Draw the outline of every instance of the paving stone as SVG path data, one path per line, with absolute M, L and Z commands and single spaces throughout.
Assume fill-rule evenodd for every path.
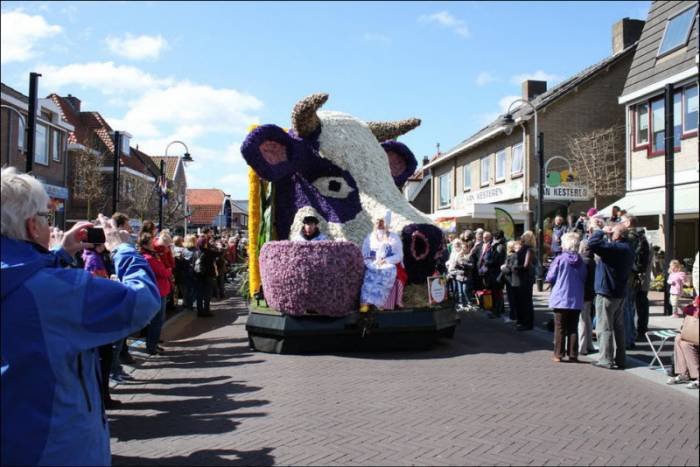
M 601 370 L 585 364 L 551 363 L 551 342 L 530 333 L 520 333 L 503 323 L 485 319 L 479 314 L 466 314 L 454 337 L 427 351 L 336 355 L 275 355 L 251 352 L 245 331 L 246 309 L 238 298 L 211 303 L 216 317 L 192 319 L 176 338 L 165 343 L 167 354 L 137 363 L 133 374 L 138 380 L 115 386 L 112 396 L 124 402 L 124 410 L 109 412 L 114 465 L 599 465 L 699 465 L 697 399 L 626 372 Z

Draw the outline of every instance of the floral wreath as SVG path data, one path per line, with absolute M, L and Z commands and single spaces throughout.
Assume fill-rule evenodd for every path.
M 412 233 L 412 237 L 410 249 L 411 253 L 413 257 L 416 261 L 420 261 L 424 259 L 428 256 L 429 252 L 428 241 L 427 237 L 420 231 L 417 230 Z M 418 256 L 416 249 L 416 240 L 419 239 L 424 242 L 425 247 L 423 253 Z

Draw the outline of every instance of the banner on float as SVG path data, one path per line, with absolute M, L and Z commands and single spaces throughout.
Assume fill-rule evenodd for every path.
M 515 224 L 513 219 L 511 215 L 506 211 L 500 208 L 494 208 L 495 212 L 496 221 L 498 230 L 502 230 L 506 239 L 509 240 L 513 240 L 515 233 Z
M 447 299 L 447 280 L 446 276 L 442 275 L 440 276 L 432 276 L 427 278 L 428 292 L 429 305 L 434 305 L 439 304 L 443 302 Z

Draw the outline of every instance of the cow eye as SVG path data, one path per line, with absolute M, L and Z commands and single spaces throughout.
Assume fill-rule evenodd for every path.
M 354 190 L 343 177 L 322 177 L 317 179 L 313 183 L 313 185 L 323 196 L 333 198 L 343 199 L 353 192 Z

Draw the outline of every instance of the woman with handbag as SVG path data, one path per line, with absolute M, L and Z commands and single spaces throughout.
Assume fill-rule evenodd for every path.
M 677 384 L 688 383 L 686 387 L 689 389 L 698 389 L 699 364 L 700 360 L 699 356 L 698 321 L 700 306 L 700 297 L 696 296 L 692 305 L 687 306 L 684 310 L 685 316 L 683 325 L 680 334 L 676 335 L 674 343 L 674 366 L 676 375 L 667 381 L 668 384 Z

